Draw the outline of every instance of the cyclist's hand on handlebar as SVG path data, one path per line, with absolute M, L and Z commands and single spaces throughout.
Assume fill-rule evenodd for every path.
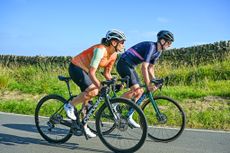
M 97 85 L 95 85 L 95 89 L 96 88 L 100 91 L 102 87 L 102 84 L 101 83 Z
M 103 86 L 100 82 L 100 85 L 98 89 L 99 89 L 100 92 L 101 90 L 103 87 Z
M 124 84 L 116 84 L 115 87 L 115 92 L 119 92 L 120 91 L 124 88 Z

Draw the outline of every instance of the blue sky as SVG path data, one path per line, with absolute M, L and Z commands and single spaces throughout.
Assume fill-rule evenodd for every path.
M 159 1 L 153 0 L 0 0 L 0 54 L 7 54 L 31 56 L 39 55 L 46 56 L 73 56 L 94 44 L 99 43 L 109 29 L 119 29 L 125 32 L 127 39 L 125 46 L 128 48 L 139 42 L 147 40 L 156 41 L 156 33 L 160 30 L 164 29 L 172 31 L 175 36 L 175 42 L 172 47 L 177 48 L 186 47 L 200 44 L 211 43 L 222 40 L 230 40 L 230 0 L 224 0 L 163 0 Z

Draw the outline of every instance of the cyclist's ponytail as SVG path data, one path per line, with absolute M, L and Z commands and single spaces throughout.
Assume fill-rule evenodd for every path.
M 101 44 L 106 45 L 104 46 L 109 46 L 110 45 L 110 41 L 107 40 L 107 38 L 102 38 L 101 40 Z

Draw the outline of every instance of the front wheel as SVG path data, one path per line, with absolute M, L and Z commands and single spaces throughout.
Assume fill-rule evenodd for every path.
M 114 110 L 115 115 L 115 119 L 114 117 L 105 103 L 101 106 L 97 113 L 96 118 L 96 128 L 100 139 L 103 143 L 105 145 L 111 150 L 115 152 L 127 153 L 128 152 L 134 152 L 138 150 L 144 143 L 147 136 L 147 123 L 144 115 L 142 111 L 137 105 L 130 101 L 126 99 L 122 98 L 115 98 L 110 100 L 111 105 L 117 105 L 115 112 Z M 139 123 L 140 127 L 141 128 L 135 128 L 130 124 L 128 116 L 128 113 L 130 109 L 134 109 L 134 114 L 132 115 L 134 120 Z M 107 128 L 116 127 L 109 133 L 105 134 L 104 131 L 107 130 L 103 128 Z M 107 124 L 107 126 L 101 126 L 104 125 Z
M 48 95 L 44 97 L 38 102 L 35 112 L 35 123 L 38 131 L 43 138 L 49 142 L 58 143 L 63 143 L 70 139 L 72 135 L 71 128 L 65 125 L 67 123 L 71 124 L 71 120 L 67 118 L 65 111 L 63 110 L 63 106 L 66 101 L 64 98 L 58 95 Z
M 142 104 L 144 105 L 141 106 L 144 113 L 149 126 L 148 131 L 148 135 L 152 140 L 167 142 L 172 141 L 179 137 L 182 133 L 185 127 L 185 113 L 177 102 L 170 98 L 165 96 L 157 96 L 159 97 L 154 97 L 154 101 L 155 101 L 160 112 L 158 115 L 149 99 Z
M 98 110 L 97 108 L 95 112 L 94 110 L 94 112 L 90 117 L 88 122 L 87 123 L 88 128 L 94 133 L 97 134 L 96 125 L 96 123 L 95 125 L 97 110 Z M 103 134 L 109 134 L 115 127 L 115 123 L 114 125 L 110 125 L 105 123 L 102 121 L 100 121 L 101 127 L 103 127 L 104 131 L 103 132 L 102 130 Z M 105 113 L 104 111 L 103 118 L 111 118 L 111 115 L 107 114 L 106 115 L 106 111 Z M 102 105 L 98 106 L 98 109 L 100 106 Z M 112 107 L 114 107 L 113 105 Z M 83 118 L 83 115 L 82 116 Z

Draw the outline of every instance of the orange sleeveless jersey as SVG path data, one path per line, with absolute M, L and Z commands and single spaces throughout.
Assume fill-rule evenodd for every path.
M 104 45 L 100 44 L 97 44 L 85 50 L 81 53 L 74 57 L 71 61 L 73 64 L 81 68 L 87 72 L 89 72 L 89 71 L 91 60 L 93 57 L 94 52 L 93 52 L 95 48 L 99 48 L 104 49 L 106 50 L 99 64 L 99 67 L 104 68 L 109 68 L 107 69 L 111 70 L 115 62 L 117 57 L 117 53 L 115 52 L 109 57 L 108 53 Z

